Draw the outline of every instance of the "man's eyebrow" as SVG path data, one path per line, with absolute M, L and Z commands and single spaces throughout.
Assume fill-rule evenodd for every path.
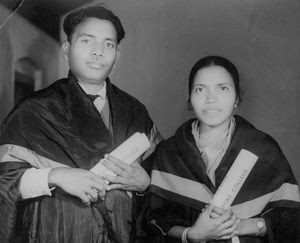
M 116 38 L 112 37 L 106 37 L 105 40 L 108 41 L 116 42 L 117 41 Z
M 95 38 L 95 36 L 91 34 L 83 33 L 82 33 L 78 35 L 78 38 L 86 36 L 86 37 Z
M 80 33 L 77 37 L 77 39 L 83 37 L 87 37 L 95 39 L 96 37 L 96 36 L 91 34 L 85 33 Z M 108 41 L 117 42 L 116 38 L 112 37 L 106 37 L 105 40 Z

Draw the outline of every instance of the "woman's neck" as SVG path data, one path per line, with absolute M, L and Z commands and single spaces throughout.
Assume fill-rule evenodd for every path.
M 228 130 L 230 123 L 231 120 L 229 118 L 229 120 L 217 126 L 209 126 L 204 124 L 200 122 L 200 139 L 206 139 L 209 141 L 215 140 L 217 139 Z

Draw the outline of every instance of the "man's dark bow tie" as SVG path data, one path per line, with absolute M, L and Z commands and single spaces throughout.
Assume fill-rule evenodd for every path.
M 87 94 L 89 98 L 92 102 L 94 102 L 96 98 L 101 97 L 99 95 L 95 95 Z

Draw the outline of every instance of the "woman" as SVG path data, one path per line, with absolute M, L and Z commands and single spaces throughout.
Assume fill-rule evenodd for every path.
M 148 229 L 158 242 L 231 242 L 233 236 L 238 236 L 240 243 L 251 242 L 300 242 L 299 213 L 300 204 L 299 188 L 288 163 L 279 146 L 273 138 L 257 129 L 242 117 L 234 115 L 234 111 L 241 102 L 238 71 L 235 66 L 225 58 L 217 56 L 209 56 L 199 60 L 192 69 L 189 78 L 189 101 L 196 115 L 196 119 L 189 120 L 178 129 L 174 136 L 160 144 L 154 156 L 154 161 L 146 215 Z M 241 149 L 245 149 L 258 156 L 258 160 L 234 201 L 231 209 L 226 210 L 209 205 L 210 201 Z

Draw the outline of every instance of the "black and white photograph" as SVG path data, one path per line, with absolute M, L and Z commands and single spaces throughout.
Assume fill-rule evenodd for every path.
M 0 0 L 0 243 L 300 243 L 300 236 L 300 0 L 39 0 Z

